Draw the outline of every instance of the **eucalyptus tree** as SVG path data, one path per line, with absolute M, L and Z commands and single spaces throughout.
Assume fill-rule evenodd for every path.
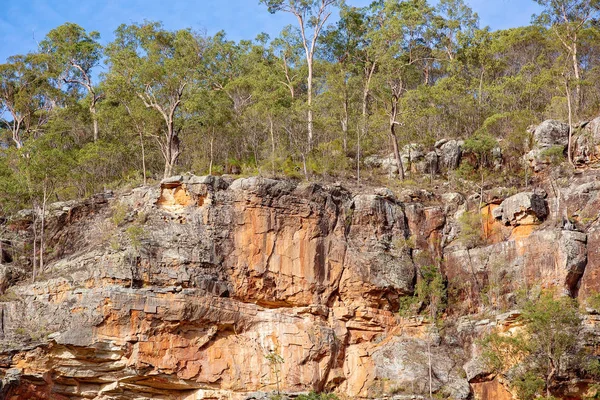
M 587 24 L 592 21 L 596 21 L 600 14 L 600 0 L 536 0 L 534 1 L 544 8 L 540 15 L 534 16 L 534 22 L 550 28 L 564 48 L 571 59 L 576 88 L 576 104 L 578 108 L 581 102 L 581 69 L 579 52 L 580 34 Z
M 95 143 L 98 139 L 99 132 L 97 114 L 97 105 L 103 96 L 92 82 L 93 69 L 98 66 L 103 56 L 103 49 L 99 42 L 100 34 L 95 31 L 87 33 L 83 27 L 73 23 L 66 23 L 48 32 L 46 37 L 40 44 L 40 54 L 45 55 L 50 71 L 55 74 L 59 85 L 64 84 L 84 89 L 89 94 L 89 110 L 91 114 L 93 125 L 93 139 Z
M 449 61 L 455 61 L 458 51 L 466 41 L 474 36 L 479 24 L 479 16 L 462 0 L 440 0 L 435 9 L 436 15 L 434 18 L 434 25 L 439 47 L 445 54 Z
M 0 117 L 3 121 L 3 125 L 10 131 L 12 141 L 18 149 L 23 148 L 26 138 L 38 136 L 43 125 L 48 121 L 53 104 L 51 97 L 52 89 L 48 84 L 44 70 L 37 62 L 35 55 L 18 55 L 9 58 L 6 63 L 0 65 L 0 108 L 5 112 Z M 3 115 L 9 115 L 11 119 L 6 119 Z
M 161 118 L 159 114 L 146 107 L 141 100 L 137 97 L 134 89 L 131 84 L 123 74 L 110 73 L 104 75 L 104 79 L 101 84 L 106 97 L 100 110 L 100 116 L 112 124 L 117 125 L 119 130 L 117 136 L 128 139 L 130 134 L 139 144 L 139 158 L 141 165 L 142 177 L 144 185 L 147 183 L 149 166 L 147 145 L 148 139 L 153 139 L 159 141 L 161 138 Z
M 385 106 L 385 110 L 389 120 L 389 135 L 400 178 L 404 180 L 404 169 L 399 150 L 397 127 L 403 124 L 402 118 L 404 113 L 401 106 L 401 100 L 407 91 L 420 81 L 420 74 L 415 64 L 431 56 L 429 49 L 423 45 L 424 41 L 423 37 L 426 33 L 431 22 L 433 10 L 425 0 L 412 0 L 401 2 L 393 0 L 387 0 L 380 5 L 375 18 L 378 22 L 376 29 L 371 33 L 372 41 L 370 45 L 378 55 L 380 70 L 378 75 L 380 95 L 380 100 Z
M 302 45 L 296 36 L 292 25 L 287 25 L 282 31 L 279 36 L 270 42 L 269 50 L 278 60 L 277 64 L 283 75 L 283 79 L 280 79 L 280 83 L 288 90 L 292 99 L 298 98 L 298 87 L 300 83 L 299 78 L 301 66 L 302 52 Z
M 290 13 L 296 17 L 307 64 L 307 111 L 308 149 L 311 149 L 314 136 L 312 100 L 313 98 L 313 75 L 314 59 L 317 48 L 317 44 L 327 21 L 331 15 L 333 7 L 343 4 L 343 0 L 260 0 L 261 3 L 266 5 L 270 13 L 275 13 L 280 11 Z
M 146 22 L 141 24 L 121 25 L 115 32 L 116 39 L 106 47 L 106 52 L 111 72 L 122 76 L 145 107 L 152 110 L 162 117 L 164 123 L 162 135 L 157 139 L 164 161 L 164 178 L 171 175 L 181 153 L 180 136 L 184 124 L 180 113 L 183 104 L 202 81 L 198 78 L 202 65 L 202 54 L 205 48 L 204 41 L 188 29 L 173 32 L 164 29 L 160 23 Z

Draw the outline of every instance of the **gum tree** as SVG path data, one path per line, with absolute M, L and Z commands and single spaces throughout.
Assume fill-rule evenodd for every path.
M 92 83 L 92 69 L 98 66 L 103 55 L 103 50 L 99 42 L 100 34 L 94 31 L 88 33 L 79 25 L 72 23 L 65 23 L 49 32 L 45 39 L 40 45 L 40 54 L 46 58 L 50 71 L 56 74 L 59 85 L 65 84 L 70 86 L 82 88 L 89 94 L 89 109 L 93 124 L 93 139 L 95 143 L 98 139 L 99 132 L 97 114 L 97 105 L 103 96 Z
M 307 111 L 308 149 L 311 149 L 314 136 L 312 100 L 313 98 L 313 75 L 314 59 L 317 48 L 317 44 L 324 27 L 332 12 L 331 9 L 341 5 L 344 1 L 336 0 L 260 0 L 261 4 L 266 4 L 270 13 L 285 12 L 292 14 L 296 17 L 307 64 Z
M 122 25 L 116 30 L 116 40 L 108 45 L 106 51 L 112 74 L 120 75 L 127 83 L 135 95 L 144 106 L 159 114 L 164 123 L 162 133 L 157 139 L 164 161 L 164 177 L 170 177 L 181 153 L 180 136 L 184 126 L 181 114 L 183 104 L 198 84 L 198 72 L 200 68 L 203 48 L 202 41 L 188 29 L 173 32 L 165 30 L 160 23 L 146 22 L 142 24 Z

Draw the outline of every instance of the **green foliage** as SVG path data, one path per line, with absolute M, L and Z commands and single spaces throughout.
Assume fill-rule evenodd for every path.
M 127 205 L 120 202 L 116 202 L 111 208 L 112 212 L 111 219 L 112 223 L 117 227 L 123 225 L 127 221 L 127 217 L 130 211 Z
M 433 323 L 437 323 L 437 320 L 440 314 L 445 308 L 447 304 L 447 292 L 445 279 L 440 270 L 434 266 L 430 265 L 424 265 L 419 268 L 414 296 L 404 296 L 399 299 L 399 314 L 404 317 L 418 314 L 421 310 L 427 310 L 430 319 Z
M 523 307 L 520 320 L 523 324 L 524 328 L 511 334 L 492 333 L 486 336 L 481 343 L 483 347 L 483 357 L 491 368 L 497 373 L 504 373 L 511 377 L 511 384 L 519 391 L 520 398 L 531 399 L 544 394 L 548 396 L 555 382 L 561 378 L 568 367 L 575 368 L 574 363 L 581 362 L 582 357 L 573 357 L 580 352 L 578 335 L 581 328 L 581 321 L 575 300 L 564 297 L 555 299 L 551 293 L 545 292 L 535 299 L 527 301 Z
M 312 391 L 310 393 L 306 395 L 302 394 L 297 397 L 298 400 L 339 400 L 337 396 L 335 394 L 331 393 L 319 393 Z
M 588 296 L 587 301 L 588 306 L 596 310 L 600 310 L 600 293 L 596 292 L 597 293 L 593 293 Z
M 486 133 L 478 133 L 465 140 L 464 144 L 463 149 L 469 152 L 476 154 L 478 158 L 482 163 L 487 158 L 491 157 L 491 153 L 494 148 L 498 146 L 498 142 L 492 137 Z
M 133 249 L 137 251 L 141 248 L 142 241 L 146 235 L 146 231 L 142 226 L 136 225 L 132 225 L 126 229 L 126 234 L 128 238 Z
M 543 8 L 534 25 L 495 31 L 479 28 L 477 14 L 463 0 L 419 1 L 379 1 L 364 7 L 352 7 L 340 1 L 262 0 L 269 12 L 286 12 L 302 16 L 301 25 L 288 27 L 272 39 L 263 34 L 253 40 L 229 40 L 225 32 L 202 36 L 187 28 L 172 30 L 152 21 L 119 25 L 107 46 L 100 45 L 100 34 L 70 22 L 54 28 L 40 42 L 39 50 L 10 57 L 0 67 L 0 212 L 7 214 L 41 201 L 44 191 L 49 199 L 68 200 L 108 189 L 143 184 L 177 172 L 274 175 L 302 179 L 314 177 L 353 179 L 366 172 L 362 164 L 365 155 L 390 154 L 393 140 L 401 147 L 414 142 L 429 150 L 441 138 L 464 138 L 465 161 L 450 177 L 461 183 L 498 180 L 523 182 L 525 173 L 522 157 L 531 147 L 532 135 L 526 129 L 537 121 L 566 116 L 565 78 L 572 84 L 576 121 L 595 117 L 600 106 L 600 31 L 594 22 L 598 16 L 598 2 L 538 1 Z M 544 154 L 552 164 L 564 160 L 558 149 L 550 149 Z M 503 166 L 491 175 L 488 170 L 496 166 L 496 146 L 501 146 Z M 328 27 L 329 17 L 339 8 L 340 18 Z M 417 173 L 409 177 L 416 185 L 423 183 Z M 103 59 L 106 65 L 99 75 L 98 68 Z
M 482 218 L 480 213 L 476 211 L 466 211 L 459 218 L 460 233 L 458 239 L 469 249 L 474 248 L 484 243 L 482 224 Z
M 556 145 L 548 148 L 542 151 L 541 156 L 545 161 L 553 165 L 559 165 L 563 163 L 565 159 L 565 147 L 560 145 Z
M 543 379 L 539 375 L 532 371 L 528 371 L 523 374 L 518 376 L 512 383 L 515 388 L 518 395 L 519 399 L 528 400 L 532 400 L 540 396 L 543 391 L 545 384 Z
M 415 294 L 419 301 L 428 307 L 430 317 L 432 322 L 436 322 L 439 314 L 446 306 L 447 298 L 446 286 L 442 273 L 434 266 L 423 266 L 420 270 L 420 275 L 415 290 Z

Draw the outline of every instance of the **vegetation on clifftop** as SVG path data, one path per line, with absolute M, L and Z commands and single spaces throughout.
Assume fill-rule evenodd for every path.
M 11 57 L 0 67 L 0 104 L 3 118 L 0 128 L 0 212 L 4 213 L 42 203 L 44 197 L 61 200 L 86 196 L 98 191 L 182 172 L 284 175 L 293 177 L 332 176 L 359 179 L 367 166 L 363 162 L 369 154 L 393 153 L 397 163 L 402 163 L 398 149 L 409 143 L 429 145 L 442 138 L 462 138 L 474 155 L 460 170 L 462 177 L 480 180 L 490 163 L 490 150 L 499 140 L 505 166 L 498 174 L 510 178 L 524 173 L 521 158 L 531 142 L 526 127 L 548 117 L 575 121 L 597 115 L 600 103 L 598 5 L 595 0 L 538 1 L 545 9 L 530 26 L 495 31 L 479 26 L 477 14 L 461 0 L 443 0 L 434 5 L 424 0 L 378 1 L 362 9 L 337 1 L 264 1 L 270 12 L 289 12 L 301 17 L 298 26 L 289 26 L 275 39 L 263 34 L 252 40 L 230 41 L 224 31 L 210 37 L 185 28 L 171 32 L 156 21 L 120 25 L 112 42 L 102 47 L 99 34 L 69 22 L 54 29 L 40 42 L 38 51 Z

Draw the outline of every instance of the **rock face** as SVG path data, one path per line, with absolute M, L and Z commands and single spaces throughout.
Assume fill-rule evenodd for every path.
M 397 198 L 389 188 L 352 192 L 340 187 L 256 178 L 232 180 L 212 177 L 180 176 L 163 181 L 160 187 L 143 187 L 119 196 L 107 193 L 82 202 L 58 203 L 48 209 L 48 263 L 38 282 L 18 281 L 30 272 L 16 261 L 24 257 L 17 244 L 29 240 L 31 219 L 25 211 L 7 225 L 16 237 L 0 270 L 0 286 L 5 289 L 0 302 L 0 399 L 93 399 L 100 400 L 155 399 L 259 399 L 278 389 L 288 393 L 328 390 L 352 399 L 428 396 L 430 382 L 433 392 L 451 398 L 512 398 L 508 391 L 473 360 L 473 341 L 491 327 L 514 322 L 512 316 L 476 322 L 457 316 L 476 315 L 484 292 L 495 308 L 514 305 L 514 293 L 524 286 L 558 287 L 566 295 L 588 297 L 600 288 L 597 211 L 600 206 L 600 186 L 591 174 L 562 189 L 560 201 L 540 190 L 520 193 L 482 208 L 485 238 L 476 248 L 465 248 L 461 240 L 461 216 L 479 202 L 459 193 L 434 194 L 425 190 L 404 190 Z M 399 312 L 418 280 L 417 268 L 428 264 L 442 267 L 455 308 L 450 310 L 443 334 L 421 316 L 402 316 Z M 558 223 L 568 210 L 578 210 L 571 230 Z
M 532 192 L 523 192 L 510 197 L 503 201 L 499 207 L 493 210 L 493 214 L 496 219 L 501 219 L 504 224 L 513 226 L 522 225 L 530 225 L 539 223 L 545 219 L 548 214 L 548 208 L 543 195 Z
M 279 386 L 290 392 L 331 389 L 356 397 L 370 397 L 390 370 L 376 370 L 384 341 L 394 331 L 400 335 L 402 325 L 396 314 L 400 297 L 412 294 L 416 270 L 408 247 L 397 245 L 411 235 L 403 205 L 387 193 L 353 195 L 342 188 L 251 178 L 227 182 L 216 177 L 171 177 L 158 188 L 139 188 L 125 196 L 95 205 L 87 220 L 65 218 L 76 213 L 73 208 L 65 207 L 63 220 L 54 222 L 52 238 L 79 236 L 47 268 L 53 280 L 10 288 L 18 300 L 1 303 L 3 348 L 17 342 L 39 343 L 10 353 L 3 363 L 6 398 L 94 398 L 98 399 L 185 398 L 244 398 L 252 392 L 273 390 Z M 432 223 L 419 233 L 426 242 L 443 221 Z M 446 375 L 451 371 L 458 377 L 458 368 L 439 365 Z M 445 378 L 436 383 L 438 390 L 451 381 Z M 402 380 L 424 378 L 421 371 Z M 418 339 L 410 339 L 415 346 L 424 346 Z M 448 350 L 436 345 L 441 357 Z
M 569 130 L 568 124 L 553 120 L 546 120 L 536 127 L 533 133 L 533 137 L 536 147 L 543 150 L 555 146 L 567 146 Z
M 579 165 L 596 165 L 600 160 L 600 117 L 599 117 L 587 123 L 579 133 L 574 141 L 574 162 Z
M 457 169 L 460 164 L 461 157 L 462 153 L 462 142 L 455 140 L 448 140 L 448 141 L 436 143 L 436 147 L 439 152 L 439 165 L 441 170 L 446 171 Z
M 558 152 L 562 154 L 566 149 L 568 144 L 569 130 L 569 125 L 555 120 L 546 120 L 533 129 L 533 149 L 524 157 L 531 165 L 536 173 L 545 169 L 552 161 L 547 153 L 550 152 Z

